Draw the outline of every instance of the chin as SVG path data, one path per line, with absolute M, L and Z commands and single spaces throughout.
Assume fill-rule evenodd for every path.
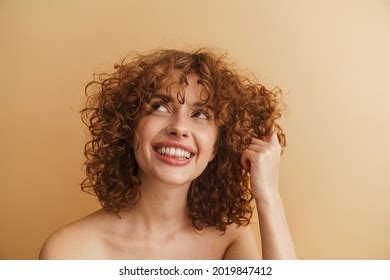
M 190 174 L 183 174 L 183 172 L 177 171 L 176 172 L 168 171 L 163 172 L 163 170 L 160 170 L 154 174 L 154 177 L 159 181 L 165 184 L 170 185 L 186 185 L 186 184 L 190 185 L 191 183 L 195 178 L 191 178 L 193 177 L 188 175 Z
M 187 183 L 189 186 L 192 181 L 187 179 L 187 180 L 182 177 L 181 178 L 171 177 L 164 176 L 162 179 L 160 176 L 159 180 L 165 184 L 174 186 L 175 185 L 186 185 Z

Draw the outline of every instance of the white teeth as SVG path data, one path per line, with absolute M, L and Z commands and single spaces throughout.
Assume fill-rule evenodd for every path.
M 191 153 L 182 149 L 173 147 L 159 147 L 158 149 L 157 147 L 157 152 L 162 155 L 167 155 L 172 157 L 176 157 L 181 159 L 188 158 L 186 159 L 190 158 L 191 154 Z

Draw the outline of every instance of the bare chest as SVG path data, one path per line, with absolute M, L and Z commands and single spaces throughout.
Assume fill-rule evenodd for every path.
M 215 232 L 210 231 L 206 231 L 201 234 L 192 233 L 180 234 L 176 234 L 170 238 L 162 239 L 151 239 L 140 237 L 141 236 L 129 238 L 118 237 L 107 239 L 102 243 L 102 251 L 105 259 L 207 259 L 222 259 L 227 248 L 230 245 L 231 241 L 227 235 L 220 235 Z

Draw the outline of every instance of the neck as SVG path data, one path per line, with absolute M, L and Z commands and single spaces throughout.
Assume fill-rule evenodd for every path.
M 190 186 L 190 182 L 184 185 L 168 185 L 161 182 L 153 180 L 149 178 L 141 178 L 142 182 L 140 189 L 141 195 L 140 199 L 137 203 L 130 211 L 125 214 L 133 226 L 145 232 L 160 234 L 166 232 L 174 232 L 189 225 L 190 221 L 188 217 L 187 194 Z

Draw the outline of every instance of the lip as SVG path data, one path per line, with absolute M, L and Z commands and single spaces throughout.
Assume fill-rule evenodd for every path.
M 170 165 L 177 166 L 184 166 L 190 163 L 193 158 L 193 156 L 190 157 L 190 158 L 182 160 L 165 155 L 162 155 L 155 151 L 155 154 L 158 159 L 163 162 Z

